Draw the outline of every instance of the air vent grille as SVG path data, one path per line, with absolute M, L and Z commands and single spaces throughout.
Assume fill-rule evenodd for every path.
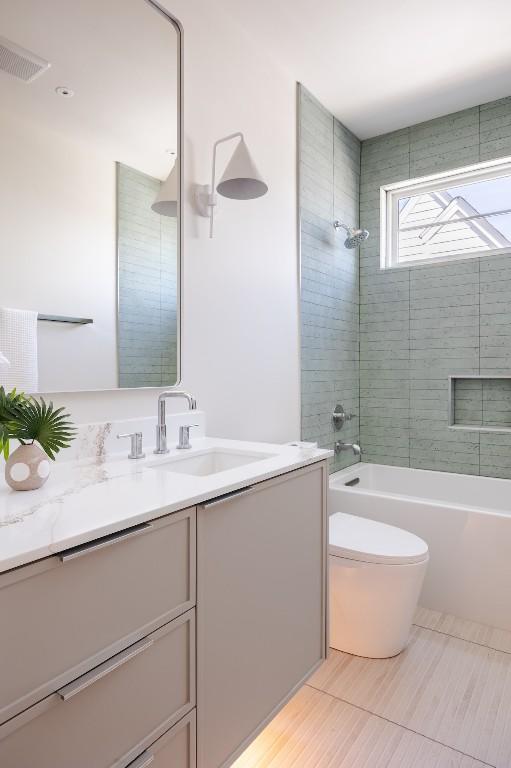
M 32 81 L 40 75 L 50 67 L 50 63 L 38 56 L 26 50 L 6 39 L 0 37 L 0 70 L 16 77 L 28 83 Z

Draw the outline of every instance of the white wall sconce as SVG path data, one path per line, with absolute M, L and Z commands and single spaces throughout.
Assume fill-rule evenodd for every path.
M 201 215 L 210 218 L 210 238 L 213 238 L 214 211 L 217 204 L 217 193 L 225 197 L 238 200 L 249 200 L 263 196 L 268 191 L 268 187 L 260 175 L 250 154 L 242 133 L 236 132 L 216 141 L 213 146 L 211 185 L 196 185 L 195 195 L 198 211 Z M 218 145 L 234 139 L 240 139 L 219 183 L 215 190 L 216 170 L 216 153 Z
M 157 196 L 154 202 L 151 206 L 152 210 L 159 215 L 176 218 L 178 214 L 178 164 L 176 160 L 166 180 L 161 185 Z

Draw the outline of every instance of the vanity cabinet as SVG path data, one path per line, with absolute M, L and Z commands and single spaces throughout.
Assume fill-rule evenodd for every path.
M 212 499 L 198 506 L 169 514 L 0 574 L 0 768 L 135 768 L 227 768 L 326 655 L 327 464 L 323 461 Z
M 161 737 L 147 750 L 142 753 L 128 768 L 147 768 L 150 764 L 152 768 L 191 768 L 196 765 L 196 717 L 194 709 L 176 725 Z
M 217 768 L 231 764 L 286 700 L 326 656 L 326 464 L 316 464 L 205 504 L 198 508 L 198 583 L 197 606 L 199 619 L 197 640 L 198 708 L 198 768 Z
M 0 575 L 0 615 L 2 619 L 0 639 L 0 723 L 8 719 L 150 633 L 195 605 L 196 511 L 192 508 L 117 533 Z
M 0 765 L 4 768 L 71 768 L 123 768 L 195 706 L 195 613 L 193 609 L 181 617 L 166 625 L 150 635 L 6 723 L 0 728 Z

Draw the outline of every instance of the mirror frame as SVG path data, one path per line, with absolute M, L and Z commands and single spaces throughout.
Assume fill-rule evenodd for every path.
M 88 389 L 39 391 L 35 394 L 44 396 L 53 395 L 74 395 L 106 392 L 110 393 L 125 392 L 170 390 L 179 387 L 182 381 L 182 354 L 183 280 L 183 152 L 184 139 L 183 90 L 184 77 L 183 66 L 184 61 L 183 52 L 183 28 L 181 22 L 156 0 L 142 0 L 174 27 L 177 35 L 177 63 L 178 67 L 177 88 L 177 105 L 178 109 L 177 130 L 178 188 L 178 225 L 177 238 L 178 252 L 177 267 L 178 305 L 176 309 L 176 353 L 177 375 L 175 383 L 161 386 L 100 388 Z M 118 253 L 116 253 L 117 272 L 116 277 L 116 288 L 117 334 L 119 331 L 119 290 L 118 267 Z

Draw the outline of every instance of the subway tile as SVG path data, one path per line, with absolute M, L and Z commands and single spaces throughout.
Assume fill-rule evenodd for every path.
M 307 100 L 308 110 L 303 136 L 309 142 L 316 131 L 318 147 L 308 147 L 308 160 L 320 154 L 316 209 L 302 217 L 303 280 L 302 312 L 303 346 L 310 377 L 303 385 L 314 386 L 306 396 L 304 415 L 331 442 L 329 415 L 332 397 L 360 403 L 359 426 L 365 461 L 511 477 L 511 436 L 504 433 L 505 441 L 494 440 L 502 433 L 482 433 L 472 430 L 450 430 L 447 423 L 447 379 L 452 374 L 509 372 L 511 365 L 511 260 L 500 256 L 382 272 L 379 267 L 379 221 L 380 185 L 484 159 L 511 153 L 511 97 L 362 142 L 361 148 L 353 136 L 312 99 Z M 487 387 L 483 397 L 482 388 L 469 382 L 459 382 L 456 403 L 457 420 L 467 424 L 486 419 L 496 426 L 509 423 L 508 387 L 500 383 Z M 325 213 L 331 196 L 335 216 L 362 222 L 372 234 L 341 272 L 334 269 L 340 241 L 332 237 L 330 209 Z M 332 153 L 333 159 L 329 170 L 320 164 Z M 337 377 L 335 389 L 322 378 Z M 342 362 L 353 367 L 349 375 L 342 369 Z M 313 216 L 323 204 L 320 220 Z M 360 192 L 358 210 L 355 202 L 358 188 Z M 311 199 L 315 191 L 304 188 Z
M 431 157 L 422 158 L 414 161 L 411 165 L 411 175 L 418 177 L 435 173 L 439 171 L 454 169 L 464 165 L 471 165 L 474 161 L 474 147 L 461 148 L 455 152 L 447 152 L 443 154 L 432 155 Z
M 151 212 L 150 206 L 160 186 L 160 182 L 125 166 L 119 165 L 118 238 L 119 268 L 119 365 L 121 386 L 159 386 L 173 383 L 177 367 L 176 316 L 177 275 L 176 270 L 176 223 L 163 219 Z
M 511 155 L 511 137 L 504 138 L 489 141 L 481 144 L 480 151 L 480 157 L 481 161 L 498 158 L 499 157 L 506 157 Z
M 332 225 L 334 214 L 351 225 L 358 222 L 360 142 L 331 115 L 301 87 L 301 152 L 300 219 L 302 256 L 301 289 L 302 359 L 302 438 L 316 441 L 321 445 L 332 448 L 336 438 L 331 421 L 331 414 L 336 403 L 341 399 L 347 408 L 359 411 L 359 382 L 358 369 L 359 347 L 359 278 L 356 254 L 346 250 Z M 330 462 L 331 472 L 350 465 L 356 457 L 341 455 Z M 357 425 L 351 423 L 345 434 L 358 440 Z

